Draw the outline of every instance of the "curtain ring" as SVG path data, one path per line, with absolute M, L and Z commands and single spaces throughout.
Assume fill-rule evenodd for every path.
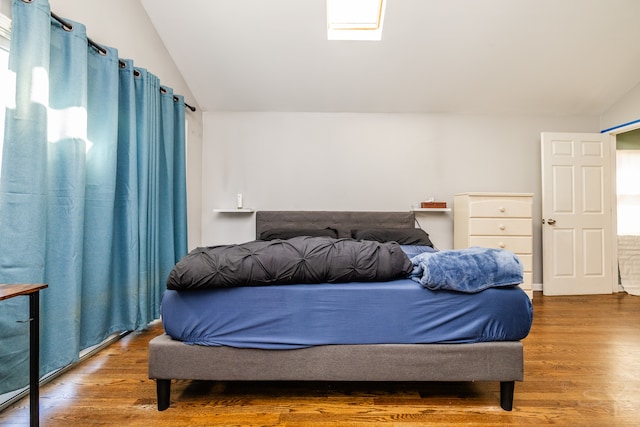
M 51 16 L 57 21 L 61 24 L 62 27 L 65 31 L 70 32 L 73 30 L 73 25 L 52 12 L 50 12 Z
M 136 77 L 140 77 L 141 73 L 137 70 L 134 69 L 134 76 Z
M 32 0 L 21 0 L 25 3 L 31 3 L 34 1 Z
M 125 69 L 127 68 L 127 64 L 123 61 L 119 61 L 119 66 L 121 69 Z

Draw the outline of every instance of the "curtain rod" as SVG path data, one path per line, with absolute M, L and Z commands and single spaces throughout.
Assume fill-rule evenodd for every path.
M 50 12 L 51 16 L 62 25 L 62 28 L 66 31 L 73 31 L 73 24 L 65 20 L 53 12 Z M 108 51 L 103 47 L 93 41 L 91 38 L 87 37 L 88 44 L 94 48 L 102 55 L 107 55 Z M 189 108 L 192 112 L 196 112 L 196 108 L 192 106 L 185 102 L 184 104 L 186 108 Z M 119 61 L 121 67 L 127 65 L 123 62 Z M 165 89 L 161 88 L 161 93 L 166 93 Z M 174 101 L 178 101 L 178 98 L 174 96 Z

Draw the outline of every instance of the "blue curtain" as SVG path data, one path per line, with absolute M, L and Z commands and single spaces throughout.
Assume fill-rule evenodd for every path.
M 0 182 L 0 283 L 46 283 L 50 286 L 41 292 L 41 376 L 77 361 L 81 350 L 101 342 L 113 332 L 140 329 L 159 316 L 160 300 L 170 268 L 187 252 L 184 99 L 160 84 L 159 78 L 144 69 L 136 68 L 131 60 L 118 58 L 117 49 L 105 47 L 106 55 L 88 44 L 85 27 L 80 23 L 70 21 L 72 28 L 65 28 L 50 15 L 48 0 L 12 0 L 12 31 L 9 66 L 16 76 L 16 103 L 7 110 Z M 0 308 L 0 394 L 28 384 L 28 324 L 15 322 L 28 316 L 28 297 L 2 301 Z

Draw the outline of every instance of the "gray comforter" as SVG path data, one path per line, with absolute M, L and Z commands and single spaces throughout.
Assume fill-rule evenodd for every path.
M 196 248 L 178 262 L 170 273 L 167 280 L 167 288 L 174 290 L 193 290 L 217 288 L 282 284 L 304 284 L 375 281 L 386 281 L 408 277 L 412 270 L 412 264 L 399 245 L 394 242 L 384 243 L 346 239 L 334 239 L 322 237 L 299 237 L 286 240 L 254 241 L 241 244 Z

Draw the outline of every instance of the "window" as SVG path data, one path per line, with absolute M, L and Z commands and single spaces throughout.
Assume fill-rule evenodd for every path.
M 4 138 L 5 115 L 5 111 L 7 107 L 13 104 L 15 96 L 15 80 L 9 70 L 8 66 L 11 24 L 10 18 L 0 11 L 0 170 L 2 165 L 2 157 Z
M 328 40 L 381 40 L 386 0 L 327 0 L 327 18 Z
M 617 195 L 618 211 L 617 226 L 619 235 L 640 235 L 640 224 L 637 219 L 640 215 L 640 149 L 625 149 L 616 151 Z

